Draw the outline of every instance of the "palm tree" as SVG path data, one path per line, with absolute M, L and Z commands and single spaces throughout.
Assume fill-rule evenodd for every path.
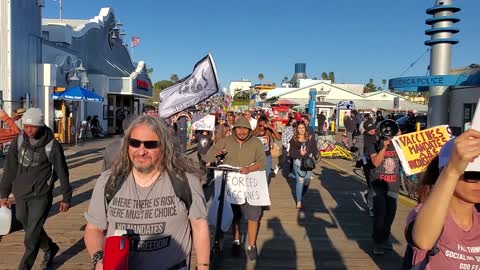
M 322 80 L 329 80 L 329 77 L 327 73 L 326 72 L 322 72 L 321 76 L 322 78 Z
M 261 83 L 264 78 L 264 77 L 263 73 L 259 73 L 258 76 L 259 81 L 260 79 L 260 85 Z
M 329 72 L 328 76 L 332 83 L 335 83 L 335 76 L 334 72 Z
M 170 76 L 170 80 L 174 83 L 176 83 L 179 79 L 178 75 L 177 74 L 173 74 Z
M 382 79 L 383 89 L 387 89 L 386 86 L 387 80 L 386 79 Z

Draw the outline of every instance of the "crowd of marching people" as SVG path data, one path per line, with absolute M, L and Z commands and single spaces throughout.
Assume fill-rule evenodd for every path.
M 183 111 L 168 118 L 160 118 L 155 107 L 146 106 L 142 116 L 127 115 L 122 121 L 123 135 L 112 142 L 105 150 L 103 172 L 97 181 L 86 213 L 85 244 L 95 269 L 105 269 L 115 259 L 107 249 L 115 249 L 116 237 L 126 236 L 132 241 L 128 263 L 137 265 L 135 269 L 189 269 L 191 250 L 196 249 L 196 269 L 210 269 L 210 234 L 207 219 L 207 207 L 204 190 L 214 179 L 212 167 L 222 156 L 223 163 L 238 168 L 241 174 L 265 171 L 265 179 L 269 183 L 281 167 L 285 176 L 295 181 L 295 199 L 291 206 L 301 212 L 305 209 L 304 197 L 310 185 L 319 153 L 317 137 L 325 134 L 324 123 L 328 120 L 320 114 L 317 118 L 323 125 L 316 133 L 310 124 L 310 115 L 291 112 L 288 116 L 288 121 L 280 131 L 273 123 L 271 111 L 258 108 L 241 111 L 220 111 L 213 113 L 215 121 L 212 129 L 195 129 L 195 123 L 207 115 L 203 110 Z M 479 174 L 466 172 L 467 165 L 480 155 L 480 132 L 471 129 L 446 143 L 436 158 L 431 161 L 419 184 L 419 204 L 409 214 L 405 230 L 405 236 L 408 244 L 404 260 L 404 269 L 455 269 L 465 256 L 480 256 L 480 228 L 479 215 L 475 206 L 480 202 Z M 31 269 L 40 250 L 44 252 L 41 268 L 47 270 L 60 248 L 47 234 L 43 228 L 52 204 L 54 182 L 59 179 L 62 198 L 59 211 L 68 211 L 72 194 L 67 164 L 62 145 L 55 140 L 52 132 L 44 123 L 42 110 L 35 108 L 17 111 L 13 119 L 0 109 L 0 118 L 7 126 L 0 130 L 0 143 L 11 142 L 0 183 L 0 206 L 12 206 L 11 193 L 15 197 L 16 217 L 25 231 L 25 251 L 18 269 Z M 354 110 L 344 116 L 345 134 L 343 142 L 347 148 L 357 153 L 356 167 L 362 168 L 367 184 L 366 200 L 372 220 L 373 255 L 382 255 L 393 247 L 389 236 L 396 213 L 402 167 L 391 138 L 402 133 L 392 114 L 385 117 L 379 112 L 371 114 L 360 114 Z M 258 259 L 257 242 L 259 227 L 265 207 L 246 203 L 230 203 L 233 213 L 231 254 L 236 257 L 242 253 L 241 221 L 246 219 L 247 227 L 244 252 L 249 260 L 254 261 Z M 196 151 L 197 164 L 186 156 Z

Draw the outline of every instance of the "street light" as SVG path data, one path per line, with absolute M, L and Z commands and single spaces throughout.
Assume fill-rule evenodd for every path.
M 83 77 L 85 77 L 87 76 L 82 74 L 85 73 L 86 69 L 83 67 L 83 63 L 81 59 L 77 59 L 72 62 L 71 63 L 72 68 L 68 69 L 70 70 L 63 71 L 67 74 L 72 71 L 74 71 L 74 75 L 68 79 L 71 81 L 77 81 L 81 79 L 77 76 L 77 72 L 79 73 L 82 79 L 82 81 L 87 80 L 87 84 L 88 83 L 88 79 Z M 76 63 L 79 62 L 79 66 L 75 66 L 75 62 Z

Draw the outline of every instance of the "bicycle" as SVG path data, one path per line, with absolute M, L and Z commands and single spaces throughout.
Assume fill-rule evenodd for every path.
M 415 200 L 418 199 L 418 195 L 416 192 L 418 178 L 417 174 L 412 175 L 408 176 L 402 170 L 400 171 L 400 175 L 401 193 L 402 193 L 410 198 Z

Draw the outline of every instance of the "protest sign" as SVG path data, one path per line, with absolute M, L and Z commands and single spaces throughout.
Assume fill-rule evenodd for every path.
M 208 130 L 213 131 L 215 128 L 215 116 L 213 115 L 207 115 L 192 124 L 192 129 L 197 130 Z
M 229 172 L 225 189 L 225 200 L 226 200 L 233 204 L 243 204 L 247 201 L 250 205 L 259 206 L 267 206 L 271 205 L 268 188 L 268 185 L 265 171 L 256 171 L 246 174 L 242 174 L 238 172 Z M 215 171 L 215 194 L 220 194 L 222 177 L 222 171 Z
M 447 125 L 443 125 L 413 133 L 410 133 L 394 137 L 392 141 L 402 164 L 404 170 L 407 175 L 417 174 L 424 171 L 431 161 L 439 152 L 441 148 L 451 137 L 451 133 Z

